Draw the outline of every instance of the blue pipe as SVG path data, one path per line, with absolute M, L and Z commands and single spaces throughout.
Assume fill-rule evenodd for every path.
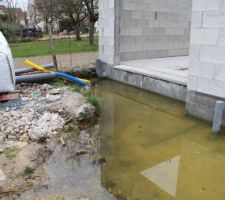
M 73 76 L 60 72 L 52 72 L 58 77 L 59 77 L 67 79 L 76 84 L 79 84 L 81 86 L 86 86 L 86 83 Z

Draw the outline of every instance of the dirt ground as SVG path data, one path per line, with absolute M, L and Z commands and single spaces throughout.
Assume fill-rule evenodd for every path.
M 87 66 L 93 65 L 98 57 L 98 52 L 87 52 L 83 53 L 74 53 L 70 55 L 71 54 L 61 55 L 57 55 L 58 63 L 60 70 L 65 70 L 69 67 L 82 66 L 86 67 Z M 52 57 L 50 56 L 35 56 L 37 57 L 22 58 L 18 58 L 14 59 L 16 69 L 23 68 L 25 67 L 24 63 L 25 59 L 29 59 L 34 62 L 41 65 L 46 64 L 52 63 Z

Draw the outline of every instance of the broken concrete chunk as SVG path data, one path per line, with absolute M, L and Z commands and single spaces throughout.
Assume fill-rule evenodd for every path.
M 59 88 L 54 89 L 50 90 L 46 96 L 47 101 L 52 102 L 54 102 L 60 99 L 61 99 L 63 91 L 63 89 Z
M 61 99 L 61 95 L 59 94 L 56 95 L 48 94 L 46 96 L 47 101 L 50 102 L 54 102 L 60 99 Z
M 52 135 L 56 129 L 61 128 L 62 128 L 64 124 L 64 120 L 60 117 L 58 113 L 53 113 L 45 112 L 29 130 L 28 133 L 29 138 L 32 140 L 36 141 L 40 140 L 44 140 L 52 136 Z

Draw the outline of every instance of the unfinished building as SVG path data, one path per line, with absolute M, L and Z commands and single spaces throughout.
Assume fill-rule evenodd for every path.
M 138 87 L 186 102 L 186 106 L 188 113 L 210 121 L 213 119 L 213 111 L 216 99 L 225 99 L 225 0 L 141 0 L 137 1 L 133 0 L 100 0 L 100 18 L 99 22 L 100 38 L 100 45 L 98 67 L 101 75 L 105 75 L 112 79 Z

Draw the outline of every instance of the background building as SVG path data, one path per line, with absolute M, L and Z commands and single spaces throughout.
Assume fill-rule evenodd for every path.
M 43 32 L 47 32 L 47 21 L 42 18 L 44 17 L 40 15 L 37 10 L 35 6 L 34 5 L 34 0 L 30 0 L 28 4 L 28 23 L 30 24 L 34 24 L 38 26 Z M 59 30 L 59 20 L 57 19 L 58 20 L 54 20 L 52 24 L 53 28 L 52 26 L 54 32 L 58 32 Z

